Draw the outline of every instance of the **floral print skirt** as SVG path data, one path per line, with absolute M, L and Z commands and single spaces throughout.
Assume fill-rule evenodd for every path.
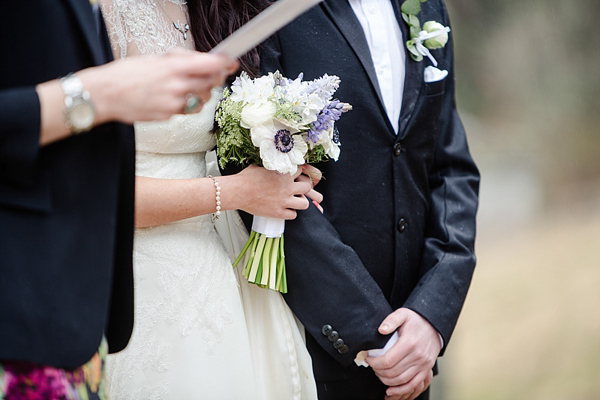
M 108 344 L 104 338 L 98 351 L 88 363 L 74 370 L 68 370 L 25 362 L 0 361 L 0 400 L 108 400 L 105 385 L 104 373 L 106 356 L 108 351 Z

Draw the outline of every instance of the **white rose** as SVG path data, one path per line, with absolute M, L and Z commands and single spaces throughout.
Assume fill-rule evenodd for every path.
M 276 111 L 276 106 L 270 101 L 263 103 L 250 103 L 244 106 L 241 112 L 241 126 L 245 128 L 250 129 L 256 126 L 265 124 L 273 119 L 275 115 Z
M 448 34 L 446 31 L 445 33 L 446 27 L 439 23 L 435 21 L 427 21 L 423 26 L 423 30 L 429 33 L 432 33 L 437 31 L 444 30 L 444 32 L 439 34 L 433 38 L 429 39 L 424 42 L 425 46 L 430 49 L 436 49 L 443 48 L 446 44 L 448 40 Z

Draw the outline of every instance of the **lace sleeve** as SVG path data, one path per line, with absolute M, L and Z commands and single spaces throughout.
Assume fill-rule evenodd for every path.
M 113 0 L 99 0 L 99 2 L 105 22 L 110 40 L 111 45 L 115 59 L 125 58 L 127 55 L 127 39 L 124 16 L 120 12 L 117 4 L 114 4 Z

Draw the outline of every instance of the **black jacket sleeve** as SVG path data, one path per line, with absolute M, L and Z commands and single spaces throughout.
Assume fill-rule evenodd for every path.
M 39 152 L 40 118 L 40 106 L 38 97 L 34 87 L 22 87 L 24 88 L 0 89 L 0 183 L 21 186 L 28 186 L 34 179 L 37 159 Z
M 443 100 L 440 129 L 438 133 L 433 165 L 430 172 L 430 211 L 425 233 L 421 270 L 426 271 L 409 297 L 404 306 L 424 316 L 440 333 L 444 340 L 444 351 L 449 341 L 464 303 L 476 262 L 474 250 L 476 215 L 478 204 L 479 173 L 469 153 L 465 131 L 457 112 L 455 101 L 453 57 L 453 42 L 451 37 L 444 49 L 443 61 L 449 73 Z M 448 17 L 446 13 L 444 25 L 449 25 Z

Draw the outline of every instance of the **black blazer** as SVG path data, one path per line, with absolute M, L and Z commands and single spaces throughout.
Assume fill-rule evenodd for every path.
M 38 144 L 40 125 L 40 106 L 34 85 L 87 67 L 104 63 L 110 59 L 110 48 L 105 46 L 107 37 L 98 35 L 95 19 L 88 0 L 24 0 L 4 3 L 0 14 L 1 60 L 0 67 L 0 360 L 20 360 L 62 367 L 75 367 L 84 364 L 97 351 L 103 334 L 107 336 L 111 353 L 125 348 L 131 333 L 133 318 L 132 258 L 134 173 L 134 141 L 132 128 L 117 124 L 108 124 L 41 148 Z
M 324 216 L 312 206 L 286 225 L 286 257 L 289 293 L 284 298 L 308 330 L 308 346 L 313 358 L 317 379 L 339 379 L 351 377 L 356 369 L 352 361 L 360 350 L 382 347 L 388 339 L 377 333 L 378 326 L 391 311 L 405 306 L 425 317 L 441 334 L 446 345 L 449 341 L 466 296 L 475 264 L 474 242 L 479 180 L 478 171 L 469 153 L 465 133 L 455 107 L 452 38 L 444 49 L 432 52 L 442 68 L 450 71 L 446 80 L 425 84 L 423 77 L 428 60 L 418 63 L 406 55 L 406 75 L 399 135 L 395 134 L 383 106 L 376 75 L 362 28 L 347 1 L 326 0 L 281 30 L 262 50 L 262 72 L 279 69 L 285 76 L 293 78 L 303 71 L 305 79 L 314 79 L 326 73 L 341 77 L 341 85 L 335 97 L 352 104 L 353 110 L 343 116 L 337 124 L 341 140 L 341 154 L 338 162 L 327 162 L 320 165 L 325 177 L 318 188 L 324 195 Z M 430 0 L 422 4 L 421 21 L 435 20 L 445 25 L 450 24 L 442 0 Z M 348 351 L 336 349 L 327 335 L 328 326 L 337 331 Z M 399 12 L 400 0 L 392 0 L 405 41 L 409 32 Z

